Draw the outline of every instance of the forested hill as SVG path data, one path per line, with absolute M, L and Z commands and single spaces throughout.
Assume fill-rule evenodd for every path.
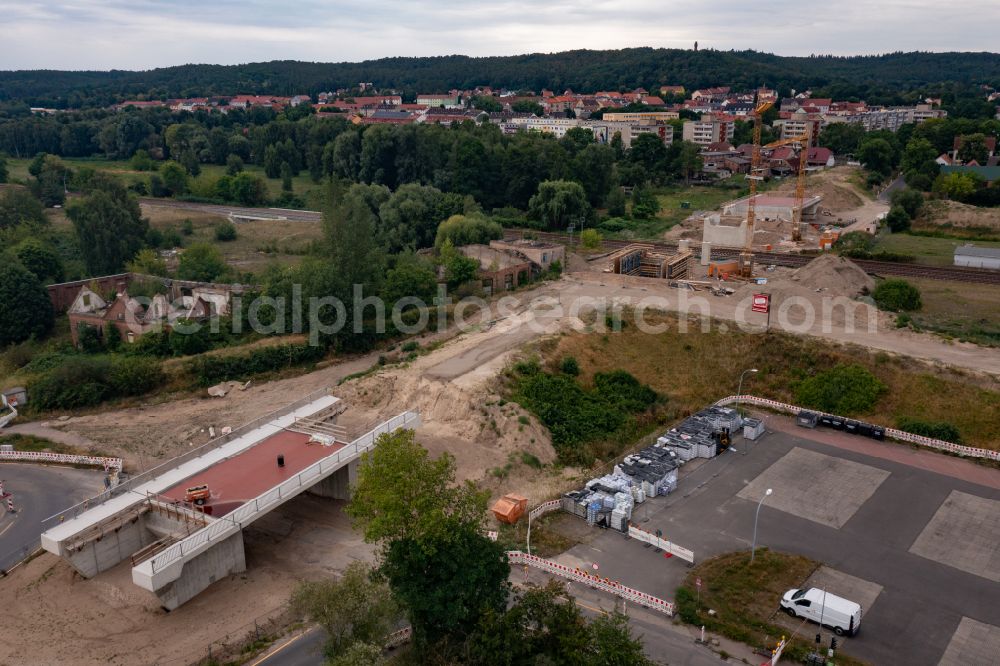
M 1000 53 L 895 53 L 877 56 L 832 57 L 785 57 L 751 51 L 699 51 L 668 49 L 637 48 L 601 51 L 578 50 L 560 53 L 478 58 L 463 56 L 391 58 L 354 63 L 321 63 L 281 61 L 230 66 L 210 65 L 187 65 L 144 71 L 0 71 L 0 101 L 20 101 L 39 106 L 100 106 L 143 95 L 154 98 L 263 93 L 281 95 L 347 88 L 365 80 L 411 93 L 467 89 L 481 84 L 495 87 L 586 91 L 642 87 L 654 90 L 661 84 L 677 84 L 692 88 L 726 84 L 740 89 L 762 84 L 783 89 L 820 89 L 841 98 L 856 97 L 881 98 L 918 89 L 937 89 L 983 83 L 1000 87 Z

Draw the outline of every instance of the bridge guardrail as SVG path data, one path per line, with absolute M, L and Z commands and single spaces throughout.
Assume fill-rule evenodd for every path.
M 230 513 L 173 545 L 149 560 L 153 574 L 180 560 L 185 554 L 223 535 L 227 535 L 233 527 L 242 528 L 243 522 L 281 502 L 284 498 L 297 493 L 304 486 L 308 486 L 310 481 L 322 476 L 324 469 L 337 468 L 373 448 L 379 436 L 419 421 L 419 413 L 407 411 L 390 419 L 327 457 L 310 466 L 263 494 L 247 502 Z

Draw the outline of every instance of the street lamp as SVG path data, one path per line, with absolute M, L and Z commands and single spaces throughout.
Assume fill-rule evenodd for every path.
M 743 371 L 740 376 L 739 386 L 737 394 L 736 407 L 737 412 L 739 413 L 740 402 L 740 398 L 742 394 L 742 385 L 745 375 L 749 373 L 755 374 L 758 373 L 758 369 L 752 368 Z M 746 446 L 744 446 L 742 451 L 742 455 L 746 455 Z
M 755 516 L 754 528 L 750 564 L 752 564 L 754 560 L 755 549 L 756 545 L 757 525 L 760 509 L 763 503 L 764 499 L 772 494 L 773 490 L 769 487 L 761 498 L 758 504 Z

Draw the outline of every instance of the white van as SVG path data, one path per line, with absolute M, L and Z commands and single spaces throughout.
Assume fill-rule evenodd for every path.
M 831 628 L 838 635 L 855 635 L 859 629 L 862 615 L 862 607 L 856 603 L 817 588 L 791 589 L 783 595 L 780 605 L 791 617 L 801 617 Z

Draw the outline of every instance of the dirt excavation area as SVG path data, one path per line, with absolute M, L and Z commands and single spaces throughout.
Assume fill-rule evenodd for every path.
M 681 311 L 715 330 L 736 326 L 749 331 L 764 331 L 765 315 L 749 312 L 752 294 L 764 291 L 773 295 L 772 327 L 843 343 L 849 343 L 1000 376 L 1000 356 L 993 350 L 962 344 L 946 344 L 933 336 L 897 331 L 887 317 L 862 300 L 873 280 L 848 261 L 827 255 L 798 270 L 761 270 L 767 284 L 720 283 L 733 291 L 722 297 L 696 285 L 696 290 L 671 288 L 666 281 L 623 277 L 599 272 L 600 262 L 569 261 L 572 271 L 562 278 L 494 301 L 482 316 L 468 313 L 469 328 L 459 335 L 435 334 L 419 338 L 420 351 L 395 364 L 377 365 L 378 353 L 333 363 L 304 375 L 233 388 L 223 397 L 200 396 L 48 421 L 50 426 L 88 438 L 104 452 L 123 455 L 130 470 L 148 468 L 210 439 L 210 431 L 244 424 L 317 389 L 328 387 L 349 406 L 340 421 L 353 435 L 405 410 L 419 410 L 423 421 L 417 439 L 435 455 L 446 451 L 455 456 L 459 478 L 476 480 L 495 497 L 513 491 L 525 495 L 533 505 L 579 484 L 586 472 L 549 464 L 556 459 L 547 430 L 531 415 L 502 396 L 500 374 L 533 343 L 574 330 L 606 337 L 604 312 Z M 129 562 L 87 581 L 54 556 L 44 554 L 0 581 L 6 621 L 0 628 L 0 664 L 188 664 L 207 656 L 207 646 L 214 641 L 234 641 L 281 613 L 297 580 L 335 573 L 353 559 L 371 558 L 371 551 L 350 528 L 339 503 L 303 495 L 247 529 L 248 572 L 221 581 L 173 613 L 163 612 L 156 599 L 131 583 Z M 375 367 L 362 377 L 340 381 Z M 692 335 L 703 327 L 695 322 Z
M 927 202 L 925 209 L 917 220 L 917 226 L 932 228 L 938 227 L 973 230 L 988 230 L 995 233 L 1000 233 L 1000 212 L 996 209 L 984 208 L 947 200 L 936 200 Z

